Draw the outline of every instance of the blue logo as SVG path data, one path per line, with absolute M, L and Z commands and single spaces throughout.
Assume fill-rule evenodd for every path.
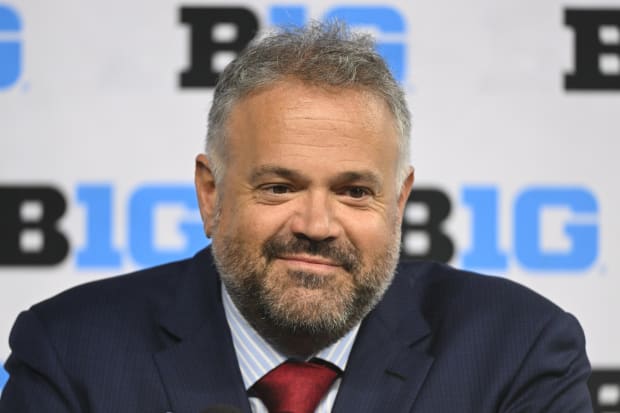
M 4 5 L 0 5 L 0 90 L 8 88 L 14 85 L 17 81 L 20 75 L 22 69 L 21 58 L 22 52 L 21 44 L 18 37 L 22 27 L 20 19 L 16 11 L 8 6 Z
M 462 253 L 462 266 L 472 269 L 484 269 L 507 270 L 509 266 L 509 258 L 513 258 L 526 270 L 537 272 L 554 272 L 558 274 L 576 274 L 589 268 L 597 259 L 599 248 L 599 229 L 598 218 L 599 208 L 596 198 L 588 189 L 581 187 L 553 187 L 535 186 L 526 188 L 515 198 L 512 214 L 512 248 L 513 256 L 500 246 L 499 205 L 499 190 L 496 186 L 482 187 L 468 187 L 463 188 L 462 197 L 464 205 L 469 208 L 472 218 L 471 247 Z M 545 246 L 542 237 L 548 232 L 543 229 L 544 217 L 554 216 L 563 216 L 563 221 L 557 231 L 567 242 L 562 248 Z
M 346 6 L 336 6 L 326 11 L 323 16 L 324 20 L 338 19 L 347 22 L 351 28 L 372 28 L 376 33 L 377 42 L 376 47 L 378 51 L 386 61 L 396 80 L 401 82 L 405 79 L 406 51 L 405 43 L 406 35 L 406 26 L 404 17 L 396 9 L 386 6 L 368 6 L 348 5 Z M 308 20 L 306 6 L 296 5 L 288 6 L 272 6 L 269 11 L 270 23 L 275 26 L 303 26 Z
M 8 380 L 9 377 L 8 374 L 0 364 L 0 392 Z
M 150 266 L 170 261 L 186 258 L 210 243 L 205 237 L 193 185 L 155 184 L 145 184 L 135 189 L 128 200 L 126 212 L 128 244 L 126 250 L 137 265 Z M 114 213 L 113 207 L 114 187 L 110 184 L 79 184 L 77 188 L 77 200 L 85 208 L 87 220 L 86 225 L 85 244 L 77 252 L 77 268 L 120 268 L 123 264 L 123 250 L 113 244 L 115 223 L 118 218 Z M 161 223 L 157 216 L 158 212 L 172 209 L 180 210 L 180 217 L 176 217 L 172 225 L 173 230 L 178 233 L 181 241 L 178 245 L 167 246 L 157 245 L 157 231 Z

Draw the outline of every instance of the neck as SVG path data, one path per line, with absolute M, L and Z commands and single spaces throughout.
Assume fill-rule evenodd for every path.
M 278 351 L 288 357 L 303 359 L 305 360 L 310 358 L 321 350 L 336 342 L 341 337 L 335 337 L 332 335 L 311 333 L 303 331 L 278 328 L 270 324 L 265 319 L 259 320 L 248 320 L 254 329 L 272 346 Z

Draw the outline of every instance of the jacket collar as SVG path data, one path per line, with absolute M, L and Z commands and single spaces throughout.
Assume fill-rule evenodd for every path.
M 429 326 L 422 313 L 422 300 L 423 288 L 415 288 L 416 277 L 412 270 L 405 271 L 404 267 L 400 266 L 392 284 L 379 304 L 366 318 L 362 324 L 352 351 L 334 407 L 334 412 L 374 412 L 378 411 L 401 412 L 410 411 L 434 359 L 428 352 L 431 335 Z
M 180 277 L 180 286 L 171 300 L 161 313 L 159 323 L 163 333 L 165 347 L 154 355 L 154 359 L 170 400 L 172 411 L 176 413 L 187 412 L 199 412 L 211 406 L 220 405 L 230 405 L 235 406 L 249 413 L 250 409 L 234 350 L 230 333 L 221 302 L 220 283 L 213 261 L 210 249 L 204 249 L 188 262 L 184 274 L 171 274 L 170 277 Z

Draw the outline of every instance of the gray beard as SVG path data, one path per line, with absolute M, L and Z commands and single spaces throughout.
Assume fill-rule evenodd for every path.
M 240 238 L 223 238 L 221 243 L 214 240 L 212 248 L 216 266 L 229 295 L 240 312 L 259 334 L 278 349 L 289 355 L 305 355 L 320 350 L 341 338 L 364 318 L 380 301 L 393 278 L 399 254 L 400 240 L 400 224 L 395 230 L 395 240 L 382 256 L 376 256 L 368 269 L 362 267 L 361 253 L 351 245 L 339 246 L 330 241 L 315 241 L 293 237 L 286 240 L 276 237 L 269 238 L 264 244 L 258 261 L 247 253 L 249 249 Z M 281 301 L 279 296 L 268 290 L 264 281 L 271 269 L 269 265 L 277 255 L 301 252 L 324 257 L 339 263 L 351 276 L 354 281 L 354 288 L 350 292 L 334 291 L 338 311 L 327 311 L 318 303 L 311 303 L 301 308 L 292 308 L 291 303 Z M 326 281 L 323 276 L 308 272 L 288 270 L 287 276 L 295 281 L 297 285 L 310 290 L 325 288 Z

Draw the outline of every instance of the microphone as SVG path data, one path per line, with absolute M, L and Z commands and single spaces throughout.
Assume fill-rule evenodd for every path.
M 214 405 L 207 408 L 203 411 L 200 413 L 242 413 L 242 410 L 236 407 L 229 405 L 221 404 L 217 404 L 219 405 Z

